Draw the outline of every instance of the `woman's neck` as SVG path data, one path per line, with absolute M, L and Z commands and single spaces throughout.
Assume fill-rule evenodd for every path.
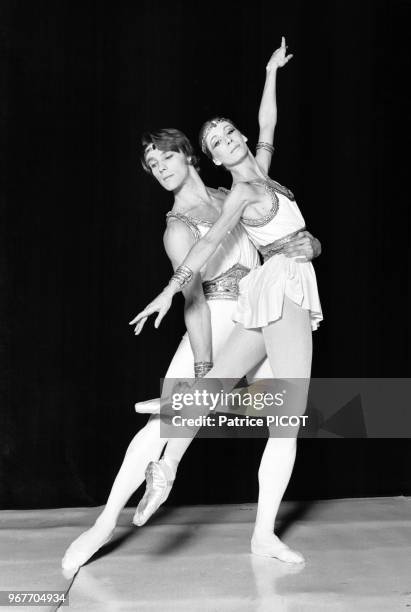
M 227 168 L 230 172 L 232 176 L 233 180 L 233 185 L 239 182 L 246 182 L 257 179 L 265 179 L 266 177 L 257 163 L 253 155 L 248 150 L 248 155 L 240 162 L 234 166 Z

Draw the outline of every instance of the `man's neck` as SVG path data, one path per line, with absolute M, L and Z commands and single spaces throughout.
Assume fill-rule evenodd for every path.
M 196 170 L 192 168 L 186 180 L 177 193 L 175 193 L 174 207 L 182 211 L 187 210 L 199 205 L 211 205 L 211 200 L 210 195 L 205 185 L 198 174 Z

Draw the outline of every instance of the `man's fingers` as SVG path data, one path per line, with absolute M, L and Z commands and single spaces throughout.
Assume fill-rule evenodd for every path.
M 286 44 L 284 35 L 283 37 L 282 35 L 281 43 L 281 47 L 285 48 Z
M 296 248 L 283 253 L 287 257 L 305 256 L 303 257 L 312 257 L 313 254 L 311 249 Z
M 287 244 L 287 245 L 283 247 L 283 251 L 285 252 L 289 250 L 293 250 L 297 247 L 309 246 L 310 242 L 308 238 L 303 238 L 301 239 L 294 239 Z
M 289 54 L 289 55 L 285 57 L 285 61 L 288 62 L 293 56 L 293 54 Z

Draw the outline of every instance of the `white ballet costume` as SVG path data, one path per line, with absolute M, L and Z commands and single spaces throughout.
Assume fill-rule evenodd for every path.
M 311 262 L 303 262 L 294 257 L 287 257 L 281 252 L 284 245 L 300 231 L 305 229 L 304 219 L 294 199 L 292 192 L 269 177 L 264 186 L 271 196 L 272 204 L 270 212 L 260 220 L 242 217 L 241 221 L 250 239 L 263 256 L 264 264 L 253 270 L 240 281 L 240 293 L 233 319 L 247 328 L 261 328 L 281 318 L 285 295 L 302 308 L 309 311 L 312 330 L 316 329 L 323 318 L 314 268 Z
M 68 548 L 62 561 L 62 567 L 70 576 L 89 560 L 112 536 L 119 514 L 131 496 L 144 481 L 146 466 L 158 460 L 168 440 L 160 438 L 159 420 L 151 417 L 148 422 L 134 437 L 130 444 L 115 480 L 106 505 L 93 526 L 78 537 Z M 201 271 L 204 292 L 210 308 L 212 329 L 212 349 L 214 358 L 219 354 L 235 325 L 232 319 L 239 293 L 238 282 L 240 278 L 259 265 L 259 256 L 240 224 L 225 239 Z M 166 378 L 194 378 L 194 359 L 187 332 L 182 339 L 167 371 Z M 206 221 L 194 219 L 185 215 L 172 212 L 167 216 L 177 218 L 188 226 L 197 240 L 207 233 L 212 224 Z M 272 377 L 272 370 L 266 357 L 249 375 L 250 379 Z M 186 439 L 172 439 L 179 456 L 183 455 L 190 441 Z
M 207 262 L 201 271 L 204 293 L 210 309 L 212 333 L 212 345 L 213 359 L 215 360 L 235 326 L 233 318 L 239 295 L 239 283 L 249 274 L 260 266 L 259 256 L 255 248 L 249 239 L 245 230 L 238 224 L 224 239 Z M 194 359 L 187 332 L 183 337 L 166 373 L 166 378 L 189 378 L 194 376 Z M 203 237 L 212 226 L 211 222 L 178 213 L 170 212 L 166 217 L 177 219 L 185 223 L 190 229 L 197 241 Z M 246 375 L 249 381 L 260 378 L 272 378 L 273 374 L 267 358 Z

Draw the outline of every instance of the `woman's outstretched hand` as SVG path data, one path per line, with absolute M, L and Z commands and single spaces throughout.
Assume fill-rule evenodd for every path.
M 131 325 L 135 325 L 135 335 L 139 335 L 143 328 L 149 316 L 158 311 L 158 315 L 155 321 L 154 326 L 157 330 L 163 318 L 171 307 L 173 296 L 173 294 L 167 287 L 142 311 L 132 320 L 128 323 Z
M 282 37 L 281 45 L 272 55 L 266 67 L 267 71 L 273 68 L 284 67 L 286 64 L 293 56 L 292 54 L 286 55 L 287 47 L 285 40 L 285 37 Z

